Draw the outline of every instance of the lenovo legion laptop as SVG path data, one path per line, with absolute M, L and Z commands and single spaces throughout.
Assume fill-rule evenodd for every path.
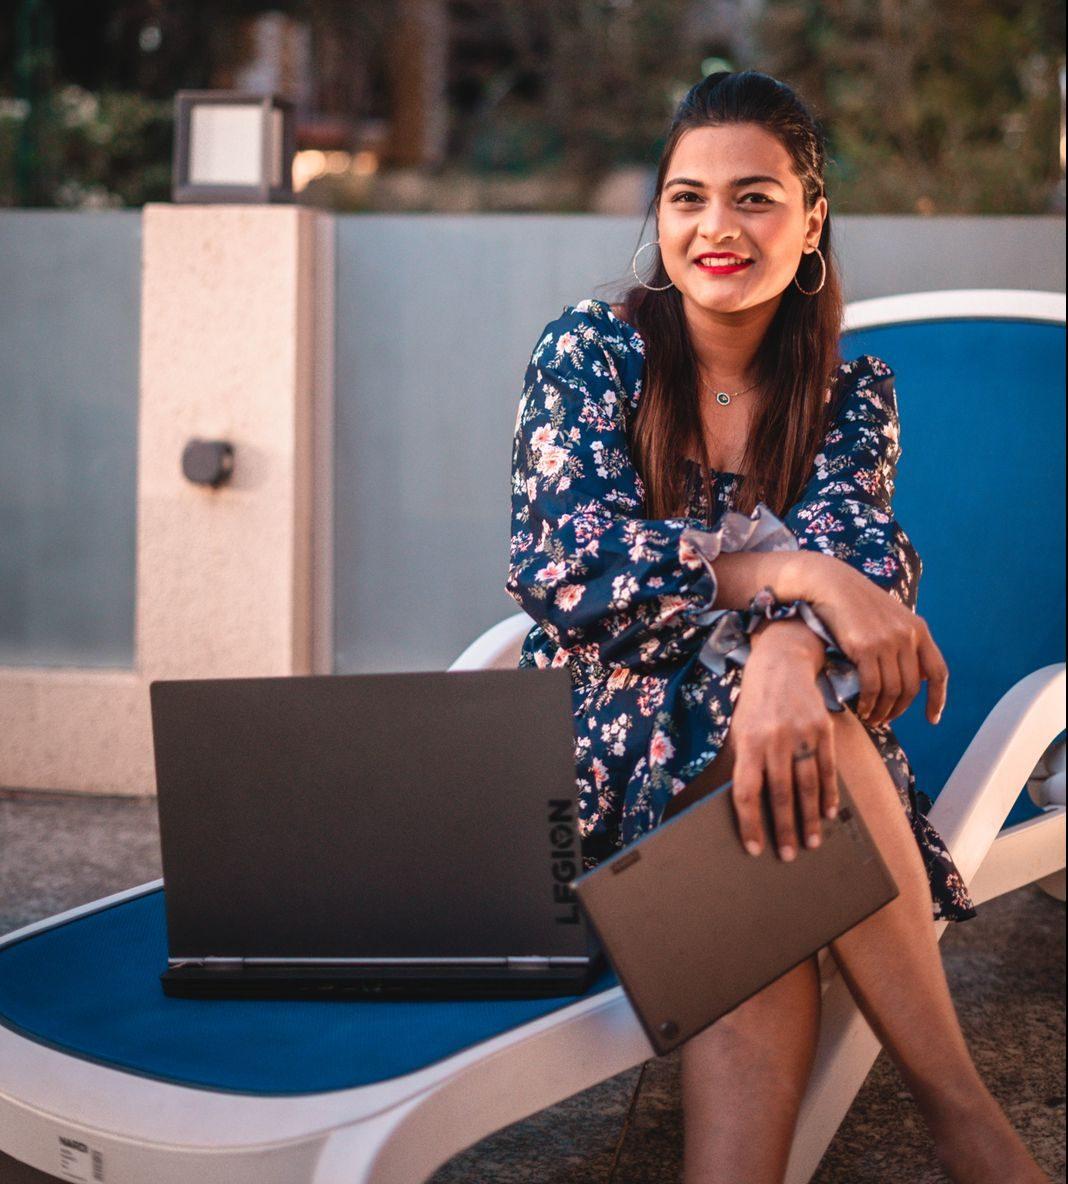
M 151 696 L 169 959 L 161 980 L 168 995 L 238 998 L 473 998 L 569 995 L 584 992 L 605 964 L 570 886 L 581 869 L 570 678 L 566 668 L 154 681 Z
M 575 884 L 578 897 L 655 1051 L 663 1056 L 896 897 L 900 891 L 874 843 L 839 768 L 840 806 L 835 819 L 822 821 L 822 844 L 814 850 L 803 847 L 789 864 L 778 858 L 773 821 L 766 791 L 761 795 L 765 842 L 761 855 L 753 857 L 742 848 L 730 792 L 729 767 L 714 762 L 672 799 L 658 826 L 580 877 Z

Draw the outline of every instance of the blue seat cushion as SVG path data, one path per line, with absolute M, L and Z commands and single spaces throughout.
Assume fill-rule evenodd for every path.
M 180 1085 L 251 1094 L 299 1095 L 370 1085 L 422 1069 L 458 1052 L 576 1002 L 579 996 L 536 999 L 452 1001 L 203 1001 L 165 997 L 158 977 L 168 964 L 163 893 L 155 890 L 24 938 L 0 950 L 0 1022 L 34 1040 L 88 1060 Z M 619 981 L 606 969 L 584 997 L 606 991 Z

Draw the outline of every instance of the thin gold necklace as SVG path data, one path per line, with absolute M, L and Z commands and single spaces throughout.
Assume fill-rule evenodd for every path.
M 733 397 L 737 397 L 753 389 L 759 384 L 759 380 L 750 386 L 741 390 L 730 393 L 723 390 L 718 391 L 704 379 L 700 378 L 701 383 L 714 395 L 719 404 L 726 406 L 730 404 Z

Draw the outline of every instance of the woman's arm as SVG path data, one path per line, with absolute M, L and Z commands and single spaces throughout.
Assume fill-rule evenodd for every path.
M 773 834 L 783 860 L 795 858 L 800 837 L 808 848 L 819 845 L 822 830 L 820 816 L 833 817 L 839 804 L 833 738 L 829 714 L 815 676 L 823 661 L 822 648 L 811 645 L 817 636 L 795 618 L 766 622 L 755 636 L 730 724 L 734 750 L 730 790 L 736 813 L 741 840 L 751 854 L 759 855 L 765 843 L 762 800 L 766 797 L 773 819 Z
M 798 617 L 780 620 L 763 621 L 751 635 L 750 645 L 754 653 L 770 649 L 785 656 L 789 654 L 802 664 L 802 668 L 811 667 L 813 675 L 818 674 L 826 660 L 825 643 Z M 743 670 L 743 683 L 745 675 Z
M 899 421 L 892 371 L 881 359 L 866 355 L 843 367 L 846 386 L 812 473 L 797 503 L 784 514 L 783 523 L 802 550 L 792 554 L 744 553 L 716 558 L 720 603 L 741 606 L 757 586 L 769 585 L 779 602 L 801 601 L 796 607 L 813 631 L 824 636 L 827 674 L 840 705 L 860 689 L 857 713 L 876 725 L 902 713 L 918 692 L 921 679 L 928 678 L 928 718 L 936 722 L 945 698 L 946 673 L 943 661 L 915 607 L 922 562 L 893 513 L 892 500 L 897 462 L 900 456 Z M 768 624 L 752 613 L 745 629 L 754 637 L 758 628 L 773 638 L 800 638 L 799 629 L 785 630 L 785 622 Z M 732 634 L 709 656 L 717 662 L 727 652 L 738 665 L 744 664 L 749 645 L 727 648 L 737 640 Z M 815 637 L 804 646 L 815 662 L 818 642 Z M 769 615 L 782 615 L 779 608 L 767 610 Z
M 805 569 L 807 588 L 804 598 L 852 665 L 860 687 L 857 715 L 878 727 L 904 712 L 927 680 L 927 719 L 937 724 L 946 700 L 948 668 L 924 621 L 916 612 L 918 584 L 922 569 L 920 558 L 894 514 L 892 502 L 897 464 L 901 454 L 899 417 L 892 371 L 881 359 L 866 355 L 850 365 L 853 377 L 801 500 L 783 517 L 808 555 L 821 554 L 825 563 Z
M 897 463 L 901 455 L 899 417 L 892 369 L 880 359 L 866 354 L 843 367 L 845 384 L 834 419 L 798 500 L 782 515 L 781 522 L 795 537 L 798 551 L 740 551 L 716 555 L 712 564 L 718 581 L 716 608 L 745 609 L 761 587 L 771 586 L 780 601 L 813 600 L 818 596 L 833 595 L 834 587 L 848 579 L 845 568 L 853 568 L 890 596 L 914 609 L 922 563 L 893 512 L 892 503 Z
M 713 563 L 717 579 L 716 608 L 745 609 L 761 588 L 771 586 L 781 601 L 809 600 L 815 597 L 824 568 L 830 565 L 830 557 L 815 551 L 741 551 L 719 554 Z
M 842 367 L 844 386 L 832 425 L 815 460 L 813 471 L 797 502 L 783 516 L 783 523 L 793 532 L 802 550 L 821 553 L 855 570 L 909 609 L 915 610 L 922 562 L 892 507 L 898 461 L 901 455 L 900 424 L 893 370 L 880 358 L 865 354 Z M 844 575 L 835 563 L 828 570 L 831 577 Z

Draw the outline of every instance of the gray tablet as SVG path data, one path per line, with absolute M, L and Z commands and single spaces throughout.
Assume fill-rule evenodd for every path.
M 761 856 L 753 857 L 742 848 L 728 781 L 723 785 L 724 768 L 712 765 L 678 795 L 681 808 L 664 817 L 659 826 L 580 877 L 574 883 L 578 898 L 656 1052 L 663 1056 L 895 898 L 900 891 L 874 843 L 839 769 L 840 809 L 835 819 L 822 821 L 823 841 L 814 851 L 803 847 L 789 864 L 778 858 L 768 794 L 761 795 L 766 840 Z

